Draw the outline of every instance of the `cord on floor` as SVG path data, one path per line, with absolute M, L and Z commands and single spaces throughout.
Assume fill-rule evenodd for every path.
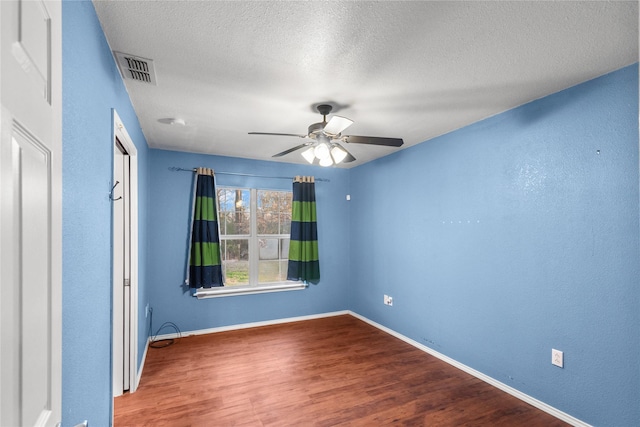
M 175 323 L 171 322 L 165 322 L 158 329 L 155 334 L 151 338 L 149 346 L 153 348 L 164 348 L 170 346 L 176 342 L 174 338 L 163 339 L 159 340 L 156 339 L 160 331 L 168 327 L 173 328 L 177 334 L 179 340 L 181 337 L 181 331 Z M 153 313 L 153 309 L 149 307 L 150 319 L 150 323 L 148 333 L 152 332 Z

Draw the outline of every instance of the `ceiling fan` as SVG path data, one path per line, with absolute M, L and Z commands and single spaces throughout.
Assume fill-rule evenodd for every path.
M 249 132 L 249 134 L 258 135 L 292 136 L 309 140 L 304 143 L 271 156 L 274 157 L 281 157 L 297 150 L 308 147 L 301 155 L 312 165 L 317 158 L 321 166 L 329 166 L 343 162 L 351 162 L 357 160 L 339 142 L 399 147 L 403 145 L 403 140 L 399 138 L 376 137 L 349 135 L 341 135 L 354 121 L 347 118 L 335 115 L 327 122 L 327 115 L 332 111 L 332 106 L 328 104 L 321 104 L 316 107 L 318 112 L 323 116 L 322 122 L 311 124 L 308 128 L 308 134 L 271 133 L 263 132 Z

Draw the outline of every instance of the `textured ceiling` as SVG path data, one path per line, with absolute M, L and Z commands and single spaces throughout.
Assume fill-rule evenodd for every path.
M 296 137 L 246 135 L 250 131 L 305 134 L 309 124 L 322 120 L 312 107 L 319 102 L 331 101 L 339 115 L 355 120 L 347 134 L 404 138 L 405 148 L 638 61 L 638 2 L 505 2 L 376 2 L 360 1 L 306 2 L 254 1 L 93 1 L 111 50 L 154 60 L 157 86 L 130 80 L 124 81 L 150 147 L 256 159 L 304 163 L 299 151 L 273 160 L 272 155 L 304 142 Z M 351 167 L 394 152 L 397 148 L 350 144 L 345 146 L 358 160 L 340 167 Z M 185 126 L 163 124 L 166 118 L 183 118 Z

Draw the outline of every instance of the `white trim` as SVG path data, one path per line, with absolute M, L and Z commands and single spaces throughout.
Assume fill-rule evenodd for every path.
M 135 380 L 136 388 L 140 383 L 140 382 L 146 359 L 147 354 L 151 340 L 151 337 L 148 337 L 143 354 L 141 362 L 139 367 L 139 371 L 137 373 L 136 382 Z
M 340 311 L 303 316 L 277 319 L 266 321 L 246 323 L 213 328 L 190 331 L 185 332 L 181 332 L 180 336 L 184 337 L 196 335 L 200 335 L 223 332 L 237 330 L 287 323 L 289 323 L 310 320 L 337 316 L 342 315 L 353 314 L 349 311 L 346 310 Z M 170 333 L 172 334 L 158 335 L 155 340 L 172 339 L 178 338 L 178 333 Z
M 117 138 L 125 149 L 130 159 L 130 219 L 130 299 L 130 365 L 129 392 L 134 394 L 138 385 L 137 379 L 138 335 L 138 206 L 139 202 L 138 195 L 138 166 L 137 149 L 126 129 L 116 110 L 112 108 L 113 136 L 113 150 L 117 149 L 115 139 Z
M 231 296 L 255 294 L 264 293 L 297 290 L 301 290 L 307 288 L 307 284 L 300 282 L 296 282 L 294 283 L 278 283 L 269 285 L 249 286 L 228 286 L 209 288 L 198 288 L 193 296 L 197 297 L 199 299 L 224 297 Z
M 407 337 L 354 312 L 349 311 L 349 314 L 413 346 L 477 378 L 519 399 L 559 419 L 576 427 L 591 427 L 590 425 L 572 416 L 549 405 L 505 384 L 474 369 Z

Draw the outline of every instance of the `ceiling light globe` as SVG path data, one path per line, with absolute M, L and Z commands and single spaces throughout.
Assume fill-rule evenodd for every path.
M 342 162 L 345 158 L 347 156 L 347 152 L 343 149 L 340 147 L 336 145 L 331 150 L 331 155 L 336 164 L 338 164 Z
M 314 160 L 315 160 L 314 147 L 309 147 L 309 148 L 301 153 L 301 154 L 306 161 L 311 164 L 313 164 Z
M 324 158 L 319 161 L 320 166 L 326 167 L 331 166 L 333 165 L 333 161 L 330 156 Z
M 331 160 L 330 157 L 330 151 L 328 146 L 324 143 L 321 143 L 316 146 L 314 151 L 315 157 L 316 157 L 321 160 L 328 158 Z

